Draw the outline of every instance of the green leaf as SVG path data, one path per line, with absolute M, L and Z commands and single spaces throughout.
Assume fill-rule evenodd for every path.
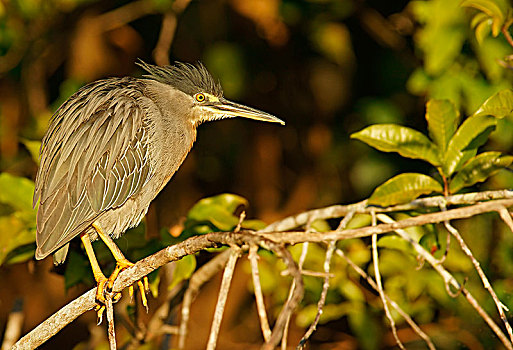
M 503 118 L 507 116 L 513 115 L 513 90 L 507 89 L 499 92 L 495 94 L 486 100 L 479 108 L 474 114 L 474 116 L 479 116 L 486 115 L 493 116 L 497 118 Z
M 488 35 L 490 32 L 491 28 L 492 20 L 488 18 L 489 17 L 482 13 L 477 15 L 476 14 L 475 18 L 479 17 L 479 15 L 485 15 L 483 16 L 487 18 L 486 19 L 479 22 L 475 28 L 474 32 L 475 32 L 476 39 L 479 44 L 482 45 L 485 39 Z
M 431 177 L 417 173 L 405 173 L 394 177 L 377 187 L 369 199 L 368 203 L 372 205 L 378 205 L 384 207 L 401 203 L 409 202 L 424 194 L 428 194 L 434 192 L 442 192 L 443 189 L 441 184 Z
M 433 0 L 431 1 L 410 1 L 408 7 L 416 19 L 422 26 L 416 32 L 414 38 L 416 44 L 416 48 L 422 50 L 423 54 L 424 67 L 427 73 L 432 76 L 437 76 L 444 73 L 446 69 L 450 68 L 460 54 L 462 46 L 465 41 L 467 34 L 467 25 L 465 17 L 458 0 Z
M 458 129 L 450 141 L 448 145 L 444 160 L 442 165 L 445 176 L 450 176 L 462 166 L 465 162 L 476 154 L 478 147 L 485 143 L 490 133 L 495 129 L 496 123 L 496 119 L 488 115 L 472 115 L 466 119 Z
M 192 273 L 196 270 L 196 257 L 193 255 L 186 255 L 182 259 L 175 262 L 175 267 L 173 273 L 173 278 L 168 288 L 170 290 L 175 287 L 178 283 L 191 277 Z
M 74 250 L 70 250 L 68 254 L 66 268 L 64 275 L 65 287 L 66 290 L 81 282 L 87 283 L 91 283 L 93 280 L 90 266 L 88 261 L 85 255 L 78 253 Z
M 395 249 L 413 256 L 417 256 L 417 254 L 410 243 L 402 238 L 396 235 L 385 235 L 380 238 L 377 243 L 378 247 L 382 248 Z
M 358 132 L 351 135 L 351 137 L 360 140 L 377 149 L 386 152 L 396 152 L 405 157 L 424 160 L 435 166 L 440 165 L 437 147 L 423 134 L 413 129 L 394 124 L 376 124 L 368 127 Z
M 442 157 L 449 142 L 457 128 L 459 117 L 459 113 L 452 102 L 448 100 L 430 100 L 426 105 L 426 118 L 428 125 L 428 129 L 430 137 L 438 146 L 441 155 Z
M 506 16 L 507 9 L 507 5 L 503 2 L 499 0 L 465 0 L 461 2 L 461 6 L 474 8 L 480 10 L 491 18 L 493 22 L 492 27 L 492 32 L 495 38 L 500 32 L 501 27 L 504 23 L 504 20 Z
M 0 173 L 0 202 L 7 204 L 17 210 L 33 211 L 32 204 L 32 199 L 34 191 L 34 184 L 31 180 L 6 173 Z
M 33 227 L 29 227 L 25 219 L 20 217 L 15 214 L 7 216 L 0 216 L 0 265 L 3 264 L 9 253 L 19 247 L 35 242 L 35 230 Z
M 159 293 L 158 292 L 161 279 L 160 275 L 158 272 L 155 277 L 149 281 L 149 288 L 153 298 L 158 298 Z
M 233 214 L 241 206 L 245 207 L 249 206 L 247 200 L 243 197 L 232 194 L 222 194 L 215 196 L 202 199 L 195 204 L 188 213 L 187 220 L 189 221 L 202 222 L 210 222 L 221 231 L 228 231 L 234 228 L 239 223 L 239 218 Z
M 500 170 L 509 166 L 513 161 L 513 156 L 501 156 L 501 152 L 484 152 L 467 162 L 459 172 L 454 177 L 451 181 L 449 188 L 451 193 L 454 193 L 465 187 L 471 186 L 478 182 L 482 182 Z

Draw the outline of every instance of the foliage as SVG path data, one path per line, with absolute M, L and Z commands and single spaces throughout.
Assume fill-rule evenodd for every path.
M 430 100 L 426 106 L 426 117 L 430 139 L 414 129 L 393 124 L 375 124 L 351 135 L 352 138 L 358 139 L 382 151 L 389 152 L 396 152 L 405 157 L 424 160 L 436 168 L 442 181 L 438 181 L 432 177 L 416 173 L 402 174 L 394 177 L 375 189 L 369 199 L 369 204 L 387 206 L 411 201 L 423 194 L 438 192 L 446 195 L 456 193 L 462 189 L 484 181 L 501 169 L 507 168 L 513 161 L 513 156 L 505 156 L 498 152 L 487 152 L 477 155 L 478 148 L 486 142 L 491 132 L 496 128 L 497 120 L 510 115 L 513 110 L 513 91 L 505 90 L 492 96 L 472 115 L 467 118 L 458 126 L 459 114 L 453 104 L 447 100 Z

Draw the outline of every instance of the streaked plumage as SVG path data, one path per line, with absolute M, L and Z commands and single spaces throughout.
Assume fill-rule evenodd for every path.
M 97 221 L 107 234 L 115 238 L 131 227 L 137 225 L 144 216 L 150 203 L 165 185 L 183 162 L 196 137 L 196 127 L 204 121 L 239 115 L 255 119 L 277 122 L 282 122 L 271 115 L 224 100 L 221 87 L 201 64 L 195 65 L 178 63 L 174 66 L 158 67 L 141 62 L 140 66 L 149 73 L 141 79 L 131 78 L 113 78 L 97 81 L 83 87 L 62 105 L 55 113 L 41 147 L 41 163 L 37 174 L 33 205 L 40 201 L 37 218 L 37 243 L 36 258 L 41 259 L 53 253 L 56 262 L 61 262 L 65 259 L 69 241 L 83 232 L 89 233 L 92 241 L 98 236 L 90 224 Z M 199 93 L 208 100 L 199 102 L 195 97 Z

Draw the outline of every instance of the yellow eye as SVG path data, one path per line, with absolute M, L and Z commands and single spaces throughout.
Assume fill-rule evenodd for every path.
M 200 102 L 204 102 L 206 98 L 204 94 L 203 93 L 199 93 L 195 95 L 195 97 L 196 101 Z

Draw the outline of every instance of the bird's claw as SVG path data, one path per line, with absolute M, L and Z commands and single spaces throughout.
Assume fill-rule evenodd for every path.
M 103 314 L 106 308 L 106 306 L 104 305 L 97 304 L 94 310 L 96 311 L 97 315 L 97 325 L 100 325 L 102 322 L 103 318 Z
M 97 283 L 97 289 L 95 298 L 96 298 L 97 303 L 94 309 L 97 313 L 97 324 L 100 325 L 103 319 L 103 314 L 106 308 L 106 301 L 107 297 L 111 297 L 113 303 L 118 302 L 121 298 L 122 294 L 120 292 L 112 294 L 108 294 L 108 296 L 106 296 L 110 291 L 108 287 L 108 279 L 103 276 L 98 276 Z
M 116 267 L 108 279 L 107 288 L 110 290 L 112 290 L 114 283 L 120 272 L 134 265 L 135 264 L 126 259 L 122 260 L 118 260 L 116 266 Z M 141 295 L 141 299 L 142 303 L 148 313 L 148 304 L 146 294 L 149 290 L 149 284 L 147 276 L 144 276 L 142 280 L 137 281 L 137 285 L 139 289 Z M 134 291 L 134 287 L 132 284 L 129 288 L 129 294 L 131 299 L 133 299 Z

